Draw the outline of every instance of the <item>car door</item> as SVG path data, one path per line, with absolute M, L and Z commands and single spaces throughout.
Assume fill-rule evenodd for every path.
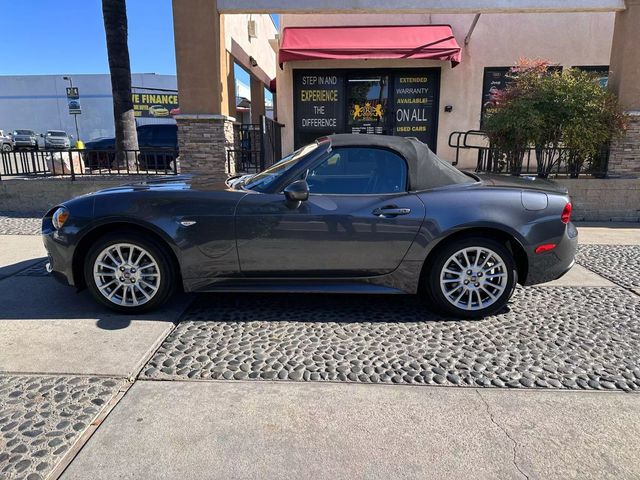
M 386 274 L 397 268 L 411 245 L 424 219 L 425 208 L 418 196 L 407 192 L 407 167 L 405 159 L 390 150 L 365 147 L 345 147 L 334 149 L 309 168 L 306 178 L 310 192 L 309 198 L 293 208 L 282 193 L 266 193 L 250 192 L 239 202 L 236 212 L 237 245 L 241 271 L 248 276 L 307 276 L 363 276 Z

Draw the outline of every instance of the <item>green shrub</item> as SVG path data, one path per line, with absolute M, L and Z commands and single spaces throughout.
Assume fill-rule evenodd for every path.
M 552 69 L 548 61 L 522 59 L 510 71 L 510 82 L 504 90 L 495 94 L 492 107 L 488 110 L 485 122 L 485 129 L 493 147 L 504 157 L 508 171 L 513 174 L 519 174 L 524 156 L 531 146 L 535 149 L 539 176 L 547 177 L 559 161 L 565 160 L 570 175 L 577 176 L 586 162 L 592 166 L 600 157 L 603 146 L 622 133 L 625 127 L 624 117 L 613 94 L 600 86 L 594 75 L 575 69 L 568 69 L 563 72 Z

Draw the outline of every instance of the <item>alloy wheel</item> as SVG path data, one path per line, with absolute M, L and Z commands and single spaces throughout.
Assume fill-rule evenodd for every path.
M 157 293 L 160 287 L 161 277 L 160 269 L 157 261 L 146 249 L 131 243 L 116 243 L 105 248 L 97 256 L 93 266 L 93 273 L 95 284 L 100 293 L 109 301 L 117 305 L 127 307 L 136 307 L 144 304 L 151 300 Z
M 446 299 L 450 304 L 460 309 L 468 311 L 480 310 L 491 306 L 501 297 L 507 287 L 508 279 L 508 274 L 505 262 L 495 251 L 485 247 L 467 247 L 456 252 L 446 260 L 440 274 L 440 288 Z

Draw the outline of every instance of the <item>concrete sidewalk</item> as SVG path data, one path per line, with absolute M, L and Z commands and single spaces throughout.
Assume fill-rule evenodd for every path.
M 525 389 L 375 385 L 343 383 L 245 381 L 161 381 L 137 379 L 136 374 L 171 331 L 193 296 L 176 296 L 166 308 L 152 314 L 133 317 L 114 314 L 95 303 L 86 291 L 79 294 L 42 274 L 44 250 L 39 235 L 0 236 L 0 410 L 13 409 L 21 422 L 42 414 L 48 423 L 39 436 L 28 440 L 28 451 L 22 453 L 29 461 L 49 464 L 41 475 L 56 478 L 71 461 L 62 478 L 253 478 L 257 479 L 284 478 L 448 478 L 459 479 L 640 478 L 640 395 L 619 393 Z M 598 287 L 637 299 L 631 291 L 620 288 L 619 281 L 588 264 L 576 265 L 566 276 L 543 287 L 567 287 L 566 299 L 586 298 L 588 287 Z M 625 245 L 635 253 L 640 243 L 640 229 L 624 228 L 609 229 L 609 225 L 579 228 L 581 245 Z M 7 448 L 12 417 L 0 415 L 0 442 L 0 479 L 5 461 L 9 461 L 10 479 L 20 463 L 13 444 Z M 43 459 L 33 455 L 54 430 L 64 430 L 65 444 L 51 446 Z M 602 253 L 597 246 L 591 248 L 597 258 L 619 269 L 627 262 L 617 249 Z M 595 312 L 605 323 L 605 337 L 619 331 L 610 308 Z M 209 357 L 220 353 L 220 344 L 204 345 L 207 341 L 201 330 L 199 340 Z M 39 396 L 34 410 L 31 396 L 55 385 L 55 394 Z M 531 309 L 551 318 L 550 308 L 542 302 Z M 634 350 L 620 353 L 635 366 Z M 181 343 L 180 355 L 191 355 L 188 343 Z M 569 304 L 578 317 L 585 313 Z M 4 450 L 11 451 L 11 457 L 3 458 Z M 355 344 L 344 344 L 355 353 Z M 287 339 L 270 337 L 276 343 Z
M 640 395 L 431 387 L 400 387 L 349 384 L 205 382 L 137 382 L 61 477 L 65 479 L 127 479 L 131 478 L 180 479 L 356 479 L 532 479 L 601 478 L 630 479 L 640 477 Z

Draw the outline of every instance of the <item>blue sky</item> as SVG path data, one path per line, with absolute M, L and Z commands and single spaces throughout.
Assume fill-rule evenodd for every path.
M 0 43 L 2 50 L 0 65 L 0 75 L 108 73 L 106 46 L 100 0 L 3 0 L 0 4 L 3 13 L 2 17 L 12 21 L 3 21 L 0 30 Z M 127 0 L 129 28 L 129 48 L 132 73 L 144 73 L 175 74 L 175 59 L 171 0 Z

